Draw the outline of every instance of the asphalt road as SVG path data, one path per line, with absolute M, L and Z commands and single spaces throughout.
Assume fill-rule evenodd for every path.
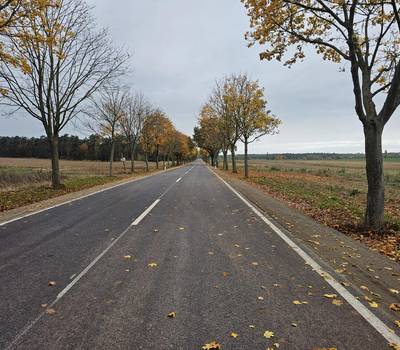
M 204 165 L 198 161 L 191 165 L 139 180 L 5 225 L 0 227 L 0 349 L 198 349 L 215 340 L 225 349 L 277 349 L 291 349 L 309 350 L 326 348 L 371 350 L 389 349 L 387 340 L 361 316 L 356 307 L 352 306 L 318 274 L 248 206 Z M 267 330 L 274 333 L 269 339 L 263 335 Z M 171 312 L 177 313 L 175 318 L 166 317 Z M 233 331 L 238 338 L 230 336 Z

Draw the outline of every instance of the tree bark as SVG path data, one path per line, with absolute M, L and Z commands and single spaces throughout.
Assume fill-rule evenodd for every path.
M 232 173 L 237 173 L 236 157 L 235 152 L 235 145 L 232 145 L 231 148 L 232 167 Z
M 115 146 L 115 142 L 112 138 L 111 145 L 110 155 L 109 164 L 109 176 L 112 177 L 113 175 L 113 164 L 114 158 Z
M 146 172 L 149 172 L 149 167 L 148 158 L 148 154 L 146 151 L 145 156 L 145 160 L 146 168 Z
M 135 151 L 136 147 L 134 143 L 131 143 L 130 148 L 131 165 L 131 173 L 133 174 L 135 171 Z
M 224 152 L 223 150 L 223 170 L 227 171 L 228 169 L 227 151 L 226 149 Z
M 366 169 L 368 185 L 367 206 L 365 216 L 365 226 L 370 229 L 380 232 L 384 231 L 384 176 L 383 165 L 382 140 L 383 126 L 379 125 L 380 123 L 376 121 L 367 121 L 364 125 L 365 144 L 366 164 Z
M 245 170 L 245 178 L 248 178 L 249 174 L 248 163 L 248 140 L 249 139 L 245 138 L 244 146 L 245 146 L 244 164 Z
M 58 135 L 53 135 L 48 137 L 51 139 L 49 139 L 51 151 L 52 176 L 52 187 L 55 188 L 59 188 L 61 185 L 60 167 L 59 164 L 59 139 Z
M 156 169 L 159 169 L 159 145 L 157 145 L 156 148 Z

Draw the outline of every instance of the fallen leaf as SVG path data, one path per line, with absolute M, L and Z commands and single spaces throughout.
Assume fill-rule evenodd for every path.
M 301 305 L 303 303 L 301 301 L 295 300 L 294 299 L 293 304 L 297 305 Z
M 184 227 L 180 227 L 179 230 L 181 230 L 181 231 L 186 229 Z
M 175 312 L 171 312 L 166 316 L 169 318 L 175 318 L 176 317 L 176 313 Z
M 378 308 L 379 306 L 379 304 L 373 301 L 369 302 L 370 307 L 374 308 Z
M 202 350 L 220 350 L 221 348 L 220 344 L 215 341 L 212 342 L 207 344 L 205 344 L 202 348 Z
M 241 246 L 237 244 L 233 245 L 237 248 L 239 248 Z
M 236 339 L 237 337 L 238 339 L 238 334 L 234 332 L 231 332 L 230 336 Z
M 229 273 L 227 272 L 223 272 L 223 276 L 225 277 L 229 276 Z
M 394 294 L 396 294 L 396 295 L 400 293 L 399 290 L 394 289 L 390 288 L 389 291 Z
M 290 324 L 293 326 L 291 327 L 295 327 L 299 326 L 295 323 Z
M 393 311 L 400 311 L 400 303 L 393 303 L 388 307 Z
M 41 304 L 42 309 L 43 308 L 45 308 L 49 305 L 47 304 Z
M 400 320 L 396 320 L 395 322 L 394 320 L 394 324 L 398 327 L 400 328 Z
M 51 308 L 47 308 L 49 309 L 46 309 L 46 314 L 50 315 L 54 315 L 56 313 L 55 309 Z
M 343 302 L 342 301 L 338 299 L 334 299 L 332 302 L 333 305 L 339 306 L 343 305 Z
M 153 262 L 149 263 L 148 266 L 152 268 L 157 267 L 157 263 Z
M 256 327 L 253 325 L 249 325 L 249 328 L 254 329 Z
M 130 255 L 126 255 L 123 257 L 125 260 L 129 260 L 132 259 L 132 256 Z
M 262 301 L 263 299 L 264 301 L 264 297 L 260 296 L 259 295 L 258 300 Z
M 335 294 L 324 294 L 324 297 L 331 299 L 335 298 L 338 296 Z
M 268 339 L 270 339 L 274 337 L 274 332 L 270 331 L 265 331 L 264 333 L 264 337 Z
M 389 345 L 392 349 L 396 350 L 400 350 L 400 345 L 398 344 L 393 343 L 389 343 Z
M 56 284 L 56 282 L 54 281 L 49 281 L 48 284 L 50 286 L 55 286 Z
M 258 266 L 259 265 L 258 262 L 252 262 L 253 267 L 254 266 Z

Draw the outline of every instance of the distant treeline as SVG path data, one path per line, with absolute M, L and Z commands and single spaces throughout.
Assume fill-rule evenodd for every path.
M 67 135 L 59 137 L 59 144 L 60 158 L 68 160 L 94 160 L 105 161 L 109 160 L 111 144 L 110 139 L 101 137 L 97 135 L 93 135 L 82 139 L 77 136 Z M 16 136 L 14 137 L 0 137 L 0 157 L 25 158 L 50 158 L 50 150 L 47 138 L 44 136 L 37 138 L 34 137 L 30 138 Z M 128 159 L 128 146 L 123 138 L 117 138 L 115 145 L 115 159 L 117 160 L 124 156 Z M 142 152 L 139 145 L 137 152 L 137 157 L 142 158 Z
M 365 155 L 362 153 L 348 153 L 344 154 L 334 153 L 284 153 L 280 154 L 250 154 L 248 159 L 259 160 L 352 160 L 360 160 L 365 159 Z M 390 159 L 400 159 L 400 153 L 385 152 L 383 157 Z M 244 155 L 236 155 L 239 160 L 244 160 Z

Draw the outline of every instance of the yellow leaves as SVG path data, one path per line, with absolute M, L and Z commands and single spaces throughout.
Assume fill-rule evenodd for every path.
M 169 318 L 176 318 L 176 312 L 171 312 L 166 316 Z
M 260 264 L 257 262 L 252 262 L 251 264 L 254 266 L 258 266 Z
M 390 287 L 389 291 L 394 294 L 398 295 L 399 294 L 399 290 L 398 290 L 391 288 Z
M 152 262 L 147 265 L 151 268 L 154 268 L 158 266 L 157 263 L 153 262 Z
M 394 320 L 394 324 L 398 327 L 400 328 L 400 320 L 396 320 L 395 322 Z
M 274 337 L 274 332 L 266 330 L 263 335 L 265 338 L 270 339 Z
M 220 350 L 221 348 L 220 344 L 215 341 L 213 341 L 210 343 L 205 344 L 202 348 L 202 350 Z
M 129 260 L 132 259 L 132 256 L 130 255 L 126 255 L 123 257 L 125 260 Z
M 389 343 L 389 345 L 392 349 L 396 350 L 400 350 L 400 345 L 398 344 L 393 343 Z
M 371 302 L 368 302 L 371 308 L 378 308 L 379 306 L 379 304 L 374 301 L 369 301 Z
M 400 311 L 400 303 L 394 303 L 390 304 L 389 308 L 393 311 Z
M 309 304 L 307 303 L 309 302 L 305 301 L 293 300 L 295 301 L 291 302 L 295 305 Z
M 338 296 L 335 294 L 324 294 L 324 297 L 331 299 L 335 298 Z
M 338 306 L 344 305 L 343 304 L 343 302 L 342 301 L 338 299 L 334 299 L 333 301 L 332 299 L 332 304 Z
M 235 332 L 231 332 L 230 336 L 235 339 L 239 338 L 238 337 L 238 334 Z

